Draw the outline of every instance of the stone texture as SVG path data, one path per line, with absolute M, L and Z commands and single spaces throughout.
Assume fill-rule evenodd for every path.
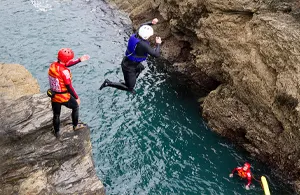
M 38 94 L 20 97 L 18 100 L 3 104 L 0 100 L 1 109 L 0 114 L 1 115 L 0 122 L 3 126 L 0 130 L 0 137 L 1 149 L 0 154 L 1 162 L 0 173 L 1 177 L 0 188 L 0 194 L 100 194 L 104 194 L 104 188 L 101 182 L 96 175 L 91 155 L 90 133 L 88 128 L 82 129 L 75 132 L 73 131 L 70 118 L 70 111 L 66 109 L 62 109 L 61 121 L 62 119 L 61 130 L 62 134 L 60 139 L 56 139 L 51 131 L 52 125 L 52 112 L 49 98 L 43 94 Z
M 25 95 L 36 94 L 40 92 L 40 88 L 37 82 L 37 80 L 33 78 L 31 74 L 25 67 L 18 64 L 1 64 L 0 62 L 0 98 L 18 99 L 20 97 Z
M 22 96 L 25 92 L 21 94 L 11 92 L 10 89 L 0 90 L 4 95 L 0 99 L 0 122 L 1 126 L 0 131 L 0 157 L 1 161 L 0 168 L 0 194 L 18 194 L 22 195 L 35 194 L 105 194 L 105 190 L 103 185 L 96 175 L 91 153 L 90 132 L 88 127 L 74 132 L 72 128 L 69 109 L 62 107 L 61 120 L 61 135 L 60 139 L 56 139 L 52 132 L 52 115 L 51 102 L 47 94 L 34 94 L 40 91 L 36 88 L 26 92 L 33 95 Z M 30 79 L 29 80 L 15 81 L 10 87 L 19 91 L 23 88 L 28 86 Z M 3 78 L 9 78 L 13 77 L 21 72 L 7 71 L 6 73 L 2 72 Z M 33 82 L 29 85 L 34 87 L 35 80 L 31 78 Z M 23 97 L 17 99 L 18 94 Z M 20 65 L 17 70 L 23 69 Z M 27 71 L 27 77 L 31 77 Z M 22 78 L 21 74 L 18 78 Z M 6 94 L 7 90 L 10 93 Z
M 207 91 L 207 95 L 202 104 L 203 115 L 212 129 L 222 135 L 230 138 L 242 146 L 254 156 L 263 161 L 270 164 L 286 179 L 295 183 L 295 187 L 299 186 L 300 164 L 300 125 L 299 121 L 300 111 L 299 101 L 300 69 L 300 3 L 296 0 L 265 0 L 261 1 L 253 0 L 226 0 L 222 1 L 216 0 L 146 0 L 138 4 L 136 0 L 130 0 L 125 3 L 119 0 L 111 0 L 122 8 L 125 8 L 133 22 L 136 25 L 156 17 L 160 20 L 155 27 L 155 34 L 162 36 L 163 43 L 162 48 L 163 56 L 171 62 L 173 69 L 189 77 L 195 87 Z

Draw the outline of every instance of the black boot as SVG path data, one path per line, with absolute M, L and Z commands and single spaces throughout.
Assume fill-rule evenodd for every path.
M 57 139 L 61 138 L 60 137 L 60 135 L 59 131 L 54 131 L 56 130 L 52 129 L 52 132 Z
M 105 79 L 105 80 L 101 86 L 100 86 L 99 90 L 102 90 L 103 88 L 108 86 L 108 83 L 111 83 L 111 81 L 107 79 Z

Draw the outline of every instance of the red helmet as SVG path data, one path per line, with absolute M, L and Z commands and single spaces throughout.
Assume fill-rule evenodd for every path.
M 63 48 L 59 50 L 58 55 L 58 60 L 61 62 L 66 63 L 73 59 L 74 57 L 74 51 L 73 53 L 72 49 L 68 48 Z
M 244 165 L 244 167 L 247 167 L 247 169 L 250 169 L 251 166 L 247 161 Z

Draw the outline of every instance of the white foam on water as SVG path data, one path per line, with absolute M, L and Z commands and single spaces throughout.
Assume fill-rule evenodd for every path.
M 39 10 L 40 11 L 46 12 L 52 9 L 52 5 L 50 3 L 49 5 L 49 0 L 30 0 L 33 6 Z

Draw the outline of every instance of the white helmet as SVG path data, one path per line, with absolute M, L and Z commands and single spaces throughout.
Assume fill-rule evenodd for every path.
M 153 28 L 151 26 L 147 25 L 144 25 L 140 27 L 138 33 L 141 38 L 145 40 L 146 40 L 151 36 L 154 34 Z

